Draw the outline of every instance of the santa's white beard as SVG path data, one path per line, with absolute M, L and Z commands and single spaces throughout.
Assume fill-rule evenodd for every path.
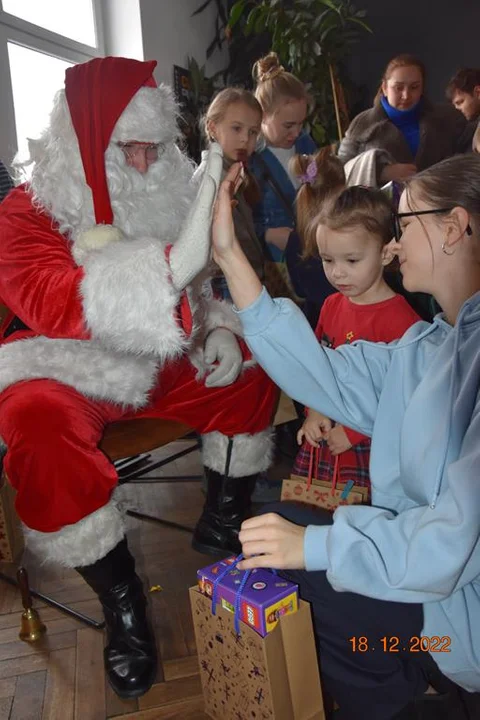
M 187 214 L 195 193 L 191 180 L 193 169 L 192 163 L 173 145 L 167 148 L 157 161 L 150 165 L 147 172 L 143 174 L 126 164 L 122 150 L 112 143 L 105 154 L 107 178 L 112 209 L 114 214 L 114 225 L 122 230 L 124 234 L 130 237 L 148 236 L 158 238 L 164 241 L 173 242 Z

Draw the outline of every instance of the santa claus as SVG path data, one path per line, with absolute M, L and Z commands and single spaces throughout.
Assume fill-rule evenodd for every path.
M 235 337 L 241 332 L 231 307 L 213 297 L 203 272 L 208 264 L 211 213 L 222 168 L 221 152 L 214 146 L 197 198 L 191 182 L 192 164 L 177 148 L 176 106 L 169 88 L 155 85 L 152 75 L 156 63 L 104 57 L 66 70 L 65 90 L 57 95 L 49 126 L 35 148 L 35 165 L 30 183 L 14 190 L 0 207 L 0 298 L 12 312 L 4 327 L 0 358 L 0 434 L 7 449 L 4 464 L 8 478 L 17 491 L 16 508 L 26 530 L 27 543 L 40 558 L 77 569 L 101 599 L 109 635 L 104 660 L 111 685 L 121 697 L 141 696 L 154 681 L 156 665 L 155 643 L 145 613 L 146 601 L 125 536 L 124 520 L 113 495 L 118 480 L 115 468 L 98 447 L 106 424 L 131 417 L 160 417 L 183 421 L 202 434 L 203 461 L 208 482 L 206 502 L 194 533 L 193 547 L 204 552 L 237 552 L 239 526 L 249 511 L 251 493 L 258 473 L 269 467 L 272 447 L 270 425 L 276 395 L 274 386 Z

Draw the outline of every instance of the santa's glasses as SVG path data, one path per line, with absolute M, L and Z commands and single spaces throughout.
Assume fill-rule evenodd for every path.
M 131 161 L 137 157 L 139 153 L 144 153 L 147 161 L 152 162 L 156 161 L 163 151 L 164 147 L 162 143 L 132 142 L 118 142 L 117 145 L 121 148 L 124 153 L 126 158 Z

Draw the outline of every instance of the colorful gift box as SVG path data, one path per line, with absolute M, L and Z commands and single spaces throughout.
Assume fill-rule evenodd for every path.
M 254 569 L 249 576 L 241 593 L 239 604 L 239 619 L 256 630 L 263 637 L 273 630 L 282 616 L 292 614 L 298 610 L 298 586 L 268 570 L 260 569 Z M 217 582 L 217 602 L 223 608 L 234 613 L 236 600 L 245 572 L 234 567 Z M 213 597 L 214 585 L 218 578 L 229 566 L 233 564 L 236 558 L 231 557 L 197 571 L 198 585 L 201 592 L 209 597 Z

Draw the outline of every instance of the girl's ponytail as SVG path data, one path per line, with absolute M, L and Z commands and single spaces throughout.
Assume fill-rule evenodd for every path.
M 315 237 L 311 237 L 309 229 L 312 220 L 318 213 L 324 201 L 330 194 L 342 191 L 346 185 L 346 179 L 342 163 L 328 146 L 323 148 L 313 155 L 295 155 L 290 162 L 290 170 L 302 182 L 296 197 L 297 230 L 302 243 L 304 256 L 311 255 L 315 248 Z

